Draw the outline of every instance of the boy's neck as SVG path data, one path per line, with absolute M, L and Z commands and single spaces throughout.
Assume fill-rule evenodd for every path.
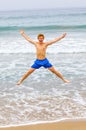
M 44 42 L 39 42 L 40 45 L 44 44 L 42 43 Z

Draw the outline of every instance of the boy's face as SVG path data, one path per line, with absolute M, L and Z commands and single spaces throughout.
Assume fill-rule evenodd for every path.
M 42 36 L 41 35 L 38 39 L 41 44 L 44 40 L 44 37 Z

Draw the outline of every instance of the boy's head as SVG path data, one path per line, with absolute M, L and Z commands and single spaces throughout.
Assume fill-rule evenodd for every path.
M 38 38 L 39 42 L 43 42 L 45 37 L 44 36 L 43 34 L 39 34 L 37 38 Z

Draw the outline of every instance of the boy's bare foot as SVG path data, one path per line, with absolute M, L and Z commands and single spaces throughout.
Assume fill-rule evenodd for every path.
M 21 83 L 20 80 L 17 84 L 18 85 L 22 84 Z
M 70 83 L 70 81 L 65 79 L 64 80 L 65 83 Z

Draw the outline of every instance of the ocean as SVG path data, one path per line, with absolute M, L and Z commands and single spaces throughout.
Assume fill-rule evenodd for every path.
M 28 124 L 42 122 L 59 121 L 65 119 L 75 119 L 82 118 L 80 119 L 86 118 L 86 8 L 71 8 L 69 9 L 50 9 L 32 10 L 10 11 L 0 11 L 0 127 L 12 126 L 24 124 Z M 21 36 L 19 32 L 22 28 L 28 36 L 37 41 L 37 35 L 42 32 L 45 36 L 45 41 L 48 41 L 58 37 L 65 32 L 68 33 L 66 37 L 57 43 L 54 44 L 47 49 L 47 57 L 54 66 L 59 71 L 63 74 L 65 78 L 69 79 L 71 82 L 68 84 L 66 84 L 46 69 L 42 68 L 36 71 L 24 81 L 22 85 L 18 86 L 16 84 L 21 77 L 25 74 L 33 63 L 36 58 L 35 53 L 35 49 L 33 45 L 29 43 Z

